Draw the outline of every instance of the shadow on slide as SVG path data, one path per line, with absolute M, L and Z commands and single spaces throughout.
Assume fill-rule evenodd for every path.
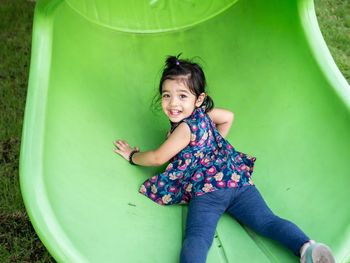
M 183 236 L 183 221 L 186 215 L 186 206 L 161 207 L 137 192 L 139 187 L 145 179 L 163 169 L 130 166 L 126 161 L 114 154 L 112 142 L 118 138 L 123 138 L 145 150 L 153 149 L 163 141 L 168 127 L 166 117 L 152 113 L 149 104 L 156 90 L 165 56 L 183 52 L 183 57 L 199 56 L 207 76 L 209 91 L 217 106 L 231 109 L 237 117 L 228 138 L 236 148 L 257 156 L 253 179 L 275 213 L 294 222 L 314 239 L 326 243 L 333 249 L 337 262 L 346 263 L 350 262 L 350 211 L 349 206 L 350 160 L 350 88 L 334 63 L 320 33 L 311 0 L 280 1 L 274 0 L 169 1 L 163 0 L 135 1 L 38 0 L 35 13 L 29 85 L 20 162 L 20 181 L 25 205 L 37 233 L 54 258 L 60 262 L 177 262 Z M 257 262 L 298 262 L 297 258 L 279 244 L 262 237 L 243 227 L 229 217 L 225 216 L 220 219 L 215 240 L 208 256 L 208 262 Z

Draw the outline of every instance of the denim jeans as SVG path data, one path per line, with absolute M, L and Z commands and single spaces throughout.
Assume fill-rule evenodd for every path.
M 205 263 L 208 251 L 212 243 L 217 223 L 221 215 L 226 212 L 242 224 L 247 226 L 259 234 L 277 241 L 288 248 L 293 251 L 295 255 L 299 256 L 299 251 L 303 244 L 310 240 L 296 225 L 275 215 L 269 208 L 258 191 L 255 186 L 245 186 L 237 188 L 230 188 L 218 190 L 199 196 L 195 196 L 190 200 L 186 226 L 185 239 L 183 243 L 180 258 L 180 263 Z

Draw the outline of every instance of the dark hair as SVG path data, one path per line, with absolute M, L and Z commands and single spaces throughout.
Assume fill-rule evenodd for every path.
M 170 80 L 183 79 L 192 94 L 194 94 L 197 98 L 201 93 L 205 92 L 206 84 L 206 80 L 205 75 L 200 65 L 189 60 L 185 59 L 180 59 L 181 53 L 176 56 L 169 56 L 166 58 L 165 65 L 159 84 L 159 93 L 155 97 L 153 101 L 153 105 L 158 103 L 161 99 L 163 81 L 170 79 Z M 207 94 L 201 106 L 205 106 L 205 111 L 207 112 L 214 108 L 214 103 L 212 99 Z

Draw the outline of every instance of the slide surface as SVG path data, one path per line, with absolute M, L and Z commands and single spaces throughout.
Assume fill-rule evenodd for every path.
M 59 262 L 178 262 L 187 210 L 186 206 L 161 207 L 137 192 L 143 180 L 162 171 L 162 167 L 144 167 L 132 166 L 113 152 L 113 141 L 121 137 L 142 150 L 154 150 L 164 139 L 170 124 L 161 112 L 154 114 L 150 106 L 153 97 L 156 93 L 161 70 L 166 56 L 182 52 L 184 58 L 199 57 L 207 76 L 209 93 L 217 106 L 233 110 L 236 119 L 227 138 L 236 149 L 257 157 L 253 179 L 268 204 L 277 215 L 292 221 L 305 231 L 311 238 L 327 244 L 333 249 L 338 263 L 350 263 L 350 209 L 349 204 L 350 160 L 350 88 L 333 62 L 319 30 L 311 0 L 276 0 L 168 1 L 162 0 L 130 1 L 38 0 L 36 8 L 34 22 L 31 66 L 20 162 L 20 174 L 21 188 L 28 213 L 40 238 L 53 256 Z M 225 214 L 219 221 L 216 235 L 208 256 L 208 263 L 233 262 L 247 263 L 282 262 L 298 262 L 298 258 L 279 244 L 258 235 Z

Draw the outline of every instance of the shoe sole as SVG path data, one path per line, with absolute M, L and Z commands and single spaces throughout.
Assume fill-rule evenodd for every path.
M 335 263 L 335 260 L 332 254 L 330 249 L 326 245 L 320 244 L 315 244 L 310 246 L 314 246 L 314 247 L 306 256 L 306 262 L 309 263 Z

